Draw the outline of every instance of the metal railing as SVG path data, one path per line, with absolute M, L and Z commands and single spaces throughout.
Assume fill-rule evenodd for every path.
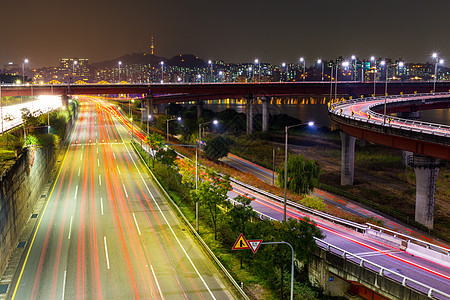
M 341 108 L 351 106 L 351 104 L 366 102 L 370 102 L 376 100 L 385 100 L 384 96 L 379 97 L 372 97 L 357 99 L 344 100 L 329 104 L 329 112 L 341 117 L 357 121 L 389 127 L 422 133 L 447 137 L 450 136 L 450 130 L 450 126 L 441 124 L 418 121 L 389 116 L 390 122 L 379 121 L 372 118 L 365 118 L 361 116 L 354 116 L 346 114 L 340 111 Z M 450 98 L 450 92 L 444 92 L 446 93 L 426 94 L 396 95 L 387 97 L 389 106 L 395 103 L 413 101 L 421 99 L 425 101 L 428 99 L 435 99 Z M 370 109 L 385 105 L 378 102 L 372 104 L 368 107 L 370 115 L 380 118 L 384 118 L 385 114 L 378 113 Z M 392 123 L 392 121 L 396 121 L 398 123 Z M 442 131 L 449 131 L 449 132 L 440 132 Z
M 317 238 L 314 238 L 318 246 L 322 249 L 337 256 L 343 257 L 343 259 L 370 271 L 380 276 L 386 277 L 399 283 L 403 286 L 418 292 L 427 296 L 432 299 L 450 299 L 450 295 L 446 293 L 431 287 L 418 281 L 411 278 L 405 276 L 397 272 L 384 267 L 380 265 L 367 260 L 357 255 L 351 253 L 330 243 Z
M 395 238 L 397 238 L 401 240 L 413 243 L 423 247 L 427 249 L 432 250 L 445 255 L 450 256 L 450 249 L 433 244 L 413 237 L 406 234 L 401 233 L 385 228 L 370 223 L 366 223 L 368 227 L 367 229 L 370 229 L 378 231 L 378 232 L 390 235 Z

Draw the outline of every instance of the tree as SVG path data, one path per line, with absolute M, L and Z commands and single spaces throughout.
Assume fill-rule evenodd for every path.
M 204 149 L 205 154 L 209 157 L 217 160 L 228 155 L 230 148 L 230 147 L 233 142 L 230 138 L 226 137 L 220 135 L 213 139 L 209 141 L 208 142 Z
M 229 205 L 227 193 L 231 190 L 231 185 L 229 180 L 229 176 L 225 176 L 223 179 L 217 174 L 209 170 L 207 172 L 207 178 L 200 183 L 199 181 L 198 189 L 191 191 L 192 198 L 196 200 L 205 206 L 211 218 L 212 222 L 214 226 L 215 238 L 217 241 L 217 228 L 218 218 L 222 212 L 221 208 L 227 208 Z
M 146 138 L 145 142 L 147 143 L 152 150 L 153 154 L 151 154 L 152 158 L 152 166 L 154 169 L 154 165 L 156 157 L 156 153 L 160 151 L 164 145 L 164 138 L 160 135 L 157 133 L 153 132 L 151 135 L 147 135 Z
M 177 155 L 176 151 L 172 148 L 168 147 L 156 152 L 156 159 L 157 159 L 167 166 L 173 166 Z
M 306 194 L 312 191 L 318 184 L 320 169 L 317 163 L 313 161 L 307 159 L 300 155 L 296 155 L 292 156 L 290 155 L 288 159 L 287 168 L 287 189 L 293 192 Z M 284 166 L 279 169 L 278 174 L 279 174 L 277 179 L 279 187 L 284 187 L 284 176 L 285 172 Z

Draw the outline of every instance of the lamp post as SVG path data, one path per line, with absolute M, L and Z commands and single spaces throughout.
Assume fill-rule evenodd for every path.
M 286 218 L 287 198 L 287 172 L 288 152 L 288 129 L 305 125 L 312 126 L 315 124 L 311 121 L 307 123 L 304 123 L 288 126 L 285 127 L 285 153 L 284 180 L 284 202 L 283 217 L 283 221 L 286 222 Z
M 261 74 L 260 69 L 261 71 L 260 66 L 260 64 L 258 59 L 255 59 L 255 64 L 258 65 L 258 81 L 261 82 Z
M 222 79 L 223 73 L 223 71 L 219 71 L 219 75 L 218 73 L 219 77 L 219 83 L 221 83 L 223 78 Z
M 174 118 L 166 120 L 167 129 L 166 134 L 167 132 L 167 143 L 169 143 L 169 121 L 176 120 L 181 121 L 181 117 L 176 117 L 178 118 Z
M 253 76 L 252 69 L 253 71 L 252 67 L 249 67 L 248 70 L 248 74 L 247 78 L 248 77 L 247 81 L 250 82 L 254 81 L 253 80 Z
M 356 56 L 354 55 L 351 56 L 352 66 L 352 78 L 355 82 L 356 80 Z
M 376 79 L 377 67 L 376 63 L 377 65 L 377 61 L 375 57 L 376 56 L 371 56 L 370 61 L 372 62 L 373 60 L 374 64 L 373 78 L 374 84 L 374 88 L 373 97 L 375 97 L 376 93 Z
M 282 68 L 286 68 L 286 82 L 290 81 L 289 80 L 289 76 L 288 78 L 289 75 L 288 64 L 287 65 L 284 61 L 282 64 Z
M 338 88 L 337 90 L 338 84 L 338 78 L 339 64 L 336 64 L 336 70 L 335 87 L 335 99 L 337 99 L 337 94 Z M 346 70 L 349 66 L 351 64 L 347 61 L 343 61 L 345 62 L 342 62 L 342 67 L 346 68 Z
M 122 62 L 120 60 L 118 63 L 118 83 L 120 83 L 121 79 L 121 66 Z
M 305 81 L 305 60 L 302 56 L 300 59 L 301 64 L 302 62 L 303 68 L 303 81 Z
M 210 65 L 210 82 L 213 82 L 213 67 L 212 60 L 208 60 L 208 64 Z
M 381 60 L 380 65 L 385 67 L 385 91 L 384 106 L 384 110 L 383 125 L 387 124 L 386 123 L 387 105 L 387 98 L 388 92 L 387 94 L 388 76 L 388 63 L 384 61 L 382 61 Z M 392 64 L 394 65 L 398 65 L 399 68 L 403 68 L 404 64 L 404 62 L 399 62 L 396 64 Z
M 218 123 L 218 120 L 214 120 L 212 121 L 201 123 L 199 123 L 199 146 L 200 144 L 199 151 L 200 149 L 199 154 L 201 159 L 201 144 L 202 140 L 201 135 L 201 130 L 203 125 L 211 124 L 211 123 L 215 125 L 219 124 Z
M 76 66 L 78 62 L 75 60 L 73 62 L 73 69 L 72 76 L 74 76 L 74 78 L 76 78 L 75 75 L 75 64 Z M 74 80 L 75 83 L 75 79 Z
M 162 61 L 160 62 L 161 68 L 161 83 L 164 83 L 164 61 Z
M 197 76 L 198 81 L 201 83 L 202 83 L 202 76 L 203 75 L 199 74 Z
M 438 64 L 443 64 L 444 62 L 444 60 L 438 58 L 438 53 L 433 53 L 432 56 L 434 60 L 435 58 L 435 70 L 434 74 L 433 89 L 433 94 L 435 94 L 436 90 L 437 73 L 438 68 Z
M 323 64 L 321 59 L 319 59 L 316 61 L 318 62 L 316 63 L 321 65 L 321 79 L 323 82 L 324 78 L 324 64 Z
M 333 63 L 331 67 L 330 78 L 330 102 L 333 98 L 332 97 L 333 79 L 333 72 L 334 66 Z M 336 66 L 337 68 L 337 65 Z
M 29 60 L 27 59 L 25 59 L 22 64 L 23 77 L 22 84 L 25 84 L 24 73 L 25 64 L 29 62 Z

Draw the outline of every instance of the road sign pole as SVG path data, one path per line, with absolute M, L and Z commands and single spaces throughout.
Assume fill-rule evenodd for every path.
M 262 242 L 262 244 L 286 244 L 291 248 L 292 252 L 291 272 L 291 288 L 290 299 L 293 300 L 293 296 L 294 278 L 294 250 L 292 246 L 288 243 L 283 241 L 281 242 Z

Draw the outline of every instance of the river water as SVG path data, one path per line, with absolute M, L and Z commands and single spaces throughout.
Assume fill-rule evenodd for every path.
M 327 101 L 325 97 L 309 96 L 311 97 L 295 97 L 273 98 L 269 106 L 269 113 L 272 115 L 285 113 L 304 122 L 314 121 L 319 127 L 324 126 L 330 127 L 331 123 L 328 116 L 327 105 Z M 217 112 L 230 108 L 234 109 L 238 112 L 245 113 L 245 102 L 242 100 L 228 99 L 224 100 L 204 101 L 204 108 Z M 422 121 L 447 125 L 450 125 L 450 109 L 438 109 L 436 110 L 420 111 L 420 116 Z M 254 105 L 254 113 L 257 114 L 262 112 L 261 102 Z

